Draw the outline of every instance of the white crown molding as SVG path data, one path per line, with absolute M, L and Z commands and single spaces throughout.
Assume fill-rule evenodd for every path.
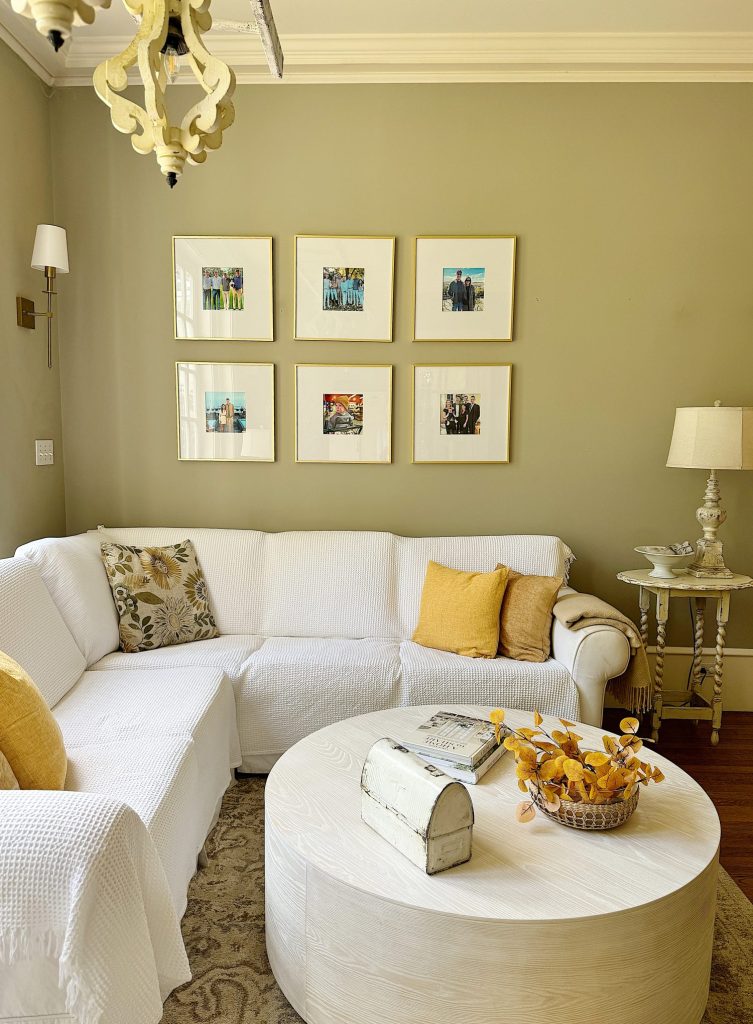
M 753 33 L 556 33 L 394 34 L 287 35 L 281 38 L 286 61 L 283 83 L 476 82 L 753 82 Z M 105 36 L 84 28 L 76 29 L 71 44 L 64 47 L 64 61 L 46 59 L 37 45 L 30 47 L 24 25 L 10 25 L 10 18 L 22 23 L 27 20 L 16 15 L 0 0 L 0 24 L 17 39 L 51 78 L 55 86 L 90 84 L 92 70 L 103 60 L 121 51 L 130 40 L 124 36 Z M 213 30 L 207 38 L 212 52 L 234 68 L 239 84 L 277 84 L 268 72 L 258 36 Z M 36 34 L 40 45 L 47 47 L 46 41 Z M 49 58 L 56 58 L 49 47 Z

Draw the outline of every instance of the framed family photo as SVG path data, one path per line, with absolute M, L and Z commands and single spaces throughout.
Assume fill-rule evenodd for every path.
M 270 363 L 237 363 L 177 362 L 176 369 L 178 444 L 179 460 L 273 462 L 275 458 L 274 429 L 274 365 Z
M 295 239 L 295 286 L 294 335 L 296 340 L 368 341 L 392 342 L 394 253 L 395 237 L 325 236 L 298 235 Z
M 296 440 L 296 462 L 337 463 L 391 463 L 392 365 L 355 365 L 299 364 L 295 366 Z
M 173 240 L 174 335 L 176 339 L 273 341 L 272 237 L 249 237 L 175 236 Z
M 510 434 L 511 364 L 418 364 L 413 366 L 413 463 L 508 463 L 510 459 Z
M 516 236 L 425 236 L 416 238 L 414 276 L 414 341 L 512 341 Z

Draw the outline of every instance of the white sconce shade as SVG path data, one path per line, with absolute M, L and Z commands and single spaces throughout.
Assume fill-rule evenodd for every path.
M 703 407 L 677 408 L 673 434 L 667 462 L 668 467 L 703 469 L 707 470 L 736 469 L 753 469 L 753 408 L 713 406 Z
M 31 265 L 33 269 L 44 271 L 46 267 L 53 267 L 60 273 L 69 273 L 66 229 L 53 225 L 41 224 L 37 227 Z

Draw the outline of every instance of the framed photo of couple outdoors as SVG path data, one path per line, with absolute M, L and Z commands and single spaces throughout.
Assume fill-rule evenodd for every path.
M 295 462 L 332 463 L 391 463 L 392 387 L 392 365 L 365 365 L 297 364 L 295 368 Z
M 484 364 L 417 364 L 413 366 L 413 463 L 508 463 L 510 459 L 510 434 L 511 364 L 488 363 Z
M 275 461 L 274 365 L 270 363 L 238 363 L 176 362 L 178 449 L 178 460 L 270 462 Z
M 273 341 L 273 304 L 272 237 L 246 237 L 178 236 L 173 238 L 174 339 Z
M 370 341 L 392 342 L 393 312 L 394 237 L 326 236 L 296 235 L 294 252 L 294 340 Z
M 424 236 L 415 239 L 414 294 L 414 341 L 512 341 L 516 236 Z

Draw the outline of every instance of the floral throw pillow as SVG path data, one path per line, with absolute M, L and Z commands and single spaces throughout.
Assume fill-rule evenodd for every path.
M 130 653 L 217 637 L 219 633 L 209 602 L 206 583 L 191 540 L 170 546 L 142 548 L 107 542 L 101 544 L 101 553 L 119 618 L 120 649 Z

